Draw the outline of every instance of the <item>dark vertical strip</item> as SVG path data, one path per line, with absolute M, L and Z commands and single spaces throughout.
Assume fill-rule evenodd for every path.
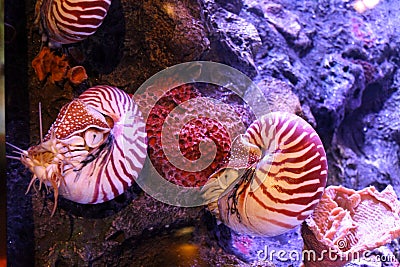
M 27 148 L 29 144 L 29 132 L 30 128 L 29 117 L 29 100 L 28 67 L 30 63 L 28 60 L 28 38 L 26 14 L 28 5 L 32 9 L 34 5 L 34 1 L 18 0 L 6 0 L 5 3 L 5 43 L 5 86 L 6 108 L 6 141 L 23 148 Z M 31 179 L 31 175 L 19 161 L 11 160 L 7 160 L 6 165 L 6 174 L 7 200 L 6 204 L 7 220 L 7 254 L 8 266 L 34 266 L 35 262 L 34 245 L 34 235 L 33 212 L 31 198 L 25 192 Z M 12 154 L 12 149 L 7 148 L 6 154 Z M 0 217 L 2 227 L 4 227 L 3 221 L 4 217 Z M 4 190 L 1 190 L 0 197 L 4 196 Z M 0 179 L 2 183 L 5 179 Z
M 6 177 L 5 156 L 5 118 L 4 83 L 4 26 L 0 28 L 0 43 L 1 47 L 0 52 L 0 110 L 0 177 Z M 0 179 L 0 266 L 6 266 L 6 246 L 7 242 L 6 233 L 6 179 Z M 4 1 L 0 0 L 0 9 L 1 25 L 4 25 Z

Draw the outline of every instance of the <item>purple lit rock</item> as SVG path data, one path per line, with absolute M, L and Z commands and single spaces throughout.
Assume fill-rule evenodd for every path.
M 266 21 L 275 27 L 277 31 L 281 33 L 285 38 L 288 43 L 296 50 L 301 52 L 302 54 L 312 47 L 312 41 L 308 36 L 312 32 L 306 32 L 302 23 L 298 16 L 287 9 L 283 5 L 276 3 L 272 1 L 253 1 L 249 0 L 244 2 L 249 10 L 256 14 L 261 15 L 262 14 Z
M 319 77 L 321 81 L 321 92 L 316 92 L 319 96 L 322 102 L 323 109 L 326 109 L 327 113 L 335 117 L 331 120 L 335 121 L 331 127 L 336 128 L 341 123 L 346 113 L 353 111 L 361 105 L 361 99 L 365 86 L 365 78 L 363 74 L 363 69 L 359 65 L 355 64 L 348 60 L 344 59 L 339 55 L 335 54 L 330 54 L 325 56 L 322 62 L 322 68 L 320 70 Z
M 215 5 L 213 2 L 208 0 L 206 3 L 206 11 L 210 14 L 208 24 L 209 24 L 211 47 L 209 54 L 202 59 L 221 62 L 231 66 L 241 71 L 250 77 L 254 77 L 259 73 L 254 62 L 254 57 L 261 45 L 261 40 L 257 30 L 253 24 L 237 15 Z
M 376 84 L 368 87 L 365 92 L 363 99 L 363 106 L 356 110 L 352 115 L 345 119 L 337 131 L 333 144 L 339 148 L 333 151 L 333 158 L 331 161 L 332 171 L 335 170 L 334 181 L 349 187 L 360 189 L 369 185 L 373 185 L 381 190 L 391 183 L 396 193 L 400 193 L 400 166 L 399 158 L 400 148 L 400 111 L 399 107 L 400 99 L 400 91 L 398 87 L 400 75 L 400 71 L 397 70 L 394 76 L 394 84 L 389 88 L 382 87 L 382 85 Z

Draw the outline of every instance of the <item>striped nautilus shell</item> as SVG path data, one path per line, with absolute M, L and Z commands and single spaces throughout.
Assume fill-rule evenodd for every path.
M 249 150 L 256 158 L 250 166 L 245 168 L 236 168 L 230 167 L 222 169 L 211 176 L 207 184 L 202 188 L 204 199 L 217 200 L 209 204 L 210 209 L 217 215 L 222 222 L 237 232 L 254 235 L 273 236 L 281 234 L 301 224 L 308 216 L 312 214 L 322 195 L 326 185 L 327 175 L 327 162 L 325 152 L 319 136 L 309 124 L 301 118 L 293 114 L 281 112 L 273 112 L 261 117 L 250 125 L 246 132 L 241 138 L 241 142 L 247 146 Z
M 138 176 L 143 166 L 146 155 L 146 138 L 145 125 L 138 107 L 128 94 L 117 88 L 109 86 L 96 86 L 87 90 L 77 98 L 63 106 L 57 118 L 40 144 L 31 147 L 27 150 L 20 150 L 21 162 L 34 173 L 30 186 L 38 179 L 41 185 L 44 184 L 53 188 L 56 202 L 59 195 L 74 202 L 92 204 L 108 201 L 123 193 Z
M 38 0 L 36 7 L 36 23 L 40 22 L 45 35 L 48 38 L 51 45 L 56 46 L 63 44 L 69 44 L 78 42 L 83 40 L 94 33 L 99 28 L 107 14 L 111 1 L 112 0 Z

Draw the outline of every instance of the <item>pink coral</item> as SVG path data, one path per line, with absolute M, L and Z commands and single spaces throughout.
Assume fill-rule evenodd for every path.
M 312 216 L 308 218 L 302 226 L 302 234 L 304 241 L 304 250 L 316 252 L 316 259 L 321 259 L 323 260 L 304 259 L 304 263 L 306 267 L 313 266 L 343 266 L 346 262 L 363 256 L 363 252 L 371 250 L 388 243 L 392 240 L 400 236 L 400 204 L 392 187 L 389 185 L 384 191 L 378 192 L 374 187 L 370 187 L 357 191 L 339 186 L 331 186 L 326 189 L 319 203 Z

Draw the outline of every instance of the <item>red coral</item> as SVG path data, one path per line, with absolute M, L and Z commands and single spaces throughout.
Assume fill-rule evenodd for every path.
M 65 56 L 66 55 L 59 56 L 57 55 L 47 47 L 43 47 L 42 49 L 32 62 L 32 66 L 34 69 L 40 81 L 45 80 L 49 75 L 49 79 L 53 82 L 60 81 L 66 76 L 69 65 Z
M 82 82 L 87 79 L 86 71 L 82 66 L 78 66 L 71 68 L 65 55 L 58 55 L 47 47 L 43 47 L 42 49 L 32 62 L 32 66 L 34 69 L 40 81 L 44 81 L 47 77 L 52 83 L 61 81 L 65 79 L 70 80 L 74 84 L 78 84 Z
M 150 159 L 154 167 L 164 178 L 173 183 L 181 186 L 192 187 L 204 185 L 210 175 L 220 168 L 225 166 L 230 153 L 231 143 L 234 137 L 244 130 L 243 123 L 232 118 L 232 113 L 239 117 L 234 110 L 222 105 L 210 106 L 209 100 L 202 98 L 199 92 L 191 85 L 186 84 L 170 90 L 160 98 L 150 111 L 146 124 L 149 148 L 148 150 Z M 144 112 L 149 109 L 149 105 L 161 93 L 156 89 L 147 91 L 142 96 L 135 95 L 136 101 Z M 206 155 L 211 155 L 216 147 L 216 152 L 215 156 L 210 164 L 202 170 L 194 171 L 189 167 L 193 162 Z M 175 158 L 183 158 L 187 160 L 185 164 L 177 166 L 173 164 Z M 166 155 L 166 151 L 173 151 L 172 155 Z M 210 145 L 212 142 L 216 146 Z

